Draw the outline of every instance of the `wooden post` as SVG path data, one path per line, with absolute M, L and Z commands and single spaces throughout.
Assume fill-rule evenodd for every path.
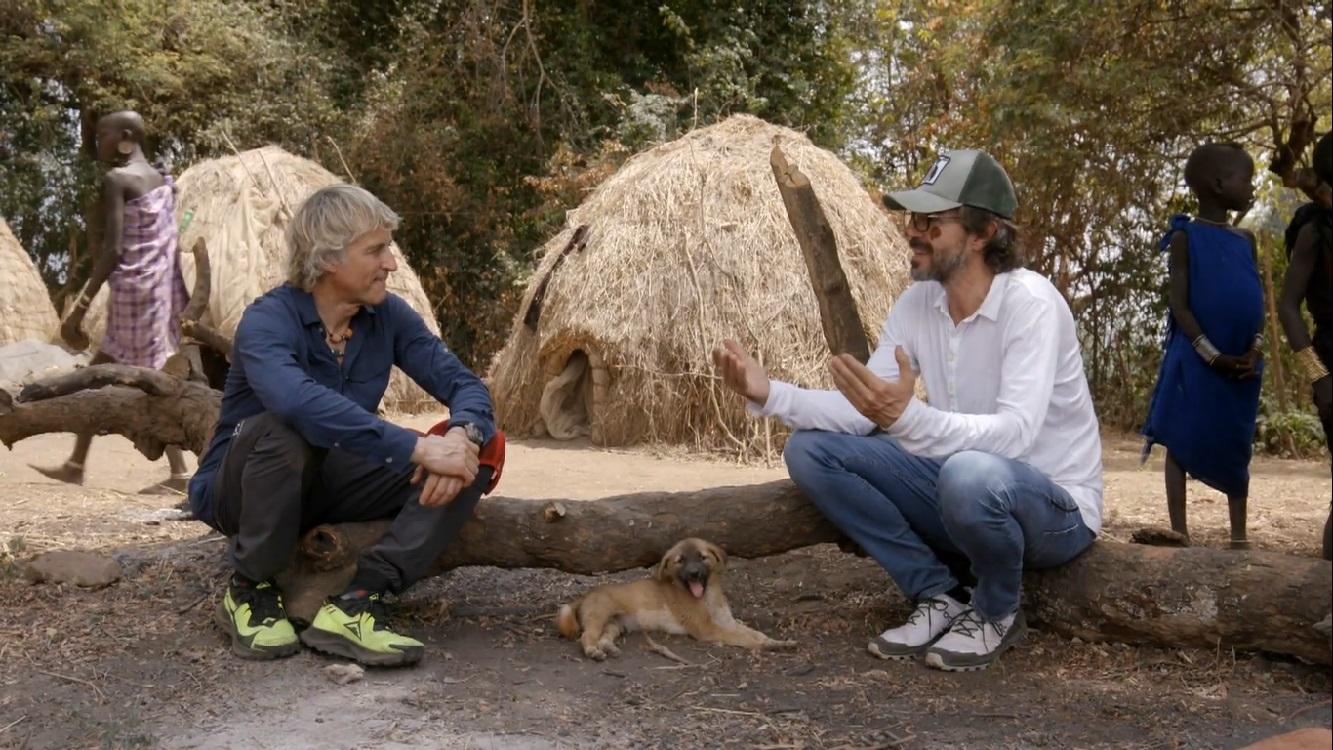
M 1267 353 L 1271 387 L 1277 395 L 1280 411 L 1285 414 L 1290 411 L 1281 359 L 1281 351 L 1279 323 L 1276 307 L 1276 293 L 1274 285 L 1269 247 L 1259 249 L 1258 253 L 1262 270 L 1266 305 L 1267 339 L 1269 351 Z M 1283 430 L 1282 435 L 1283 446 L 1291 457 L 1297 457 L 1293 436 L 1289 430 Z
M 820 311 L 823 329 L 832 354 L 850 353 L 863 363 L 869 359 L 869 344 L 838 256 L 835 237 L 809 180 L 797 167 L 789 163 L 776 142 L 769 160 L 791 224 L 803 254 Z

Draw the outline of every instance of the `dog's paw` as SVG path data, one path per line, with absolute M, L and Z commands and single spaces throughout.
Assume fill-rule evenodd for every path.
M 613 643 L 609 642 L 601 642 L 599 645 L 604 654 L 608 656 L 618 657 L 621 655 L 621 651 L 619 647 Z
M 597 661 L 602 661 L 606 659 L 607 654 L 600 646 L 585 646 L 584 649 L 585 656 Z

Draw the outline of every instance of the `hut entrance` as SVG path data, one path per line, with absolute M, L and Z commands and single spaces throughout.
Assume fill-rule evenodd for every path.
M 589 435 L 590 431 L 589 406 L 593 399 L 593 378 L 588 355 L 583 350 L 573 350 L 561 371 L 544 385 L 540 403 L 540 413 L 548 434 L 553 438 L 566 440 Z

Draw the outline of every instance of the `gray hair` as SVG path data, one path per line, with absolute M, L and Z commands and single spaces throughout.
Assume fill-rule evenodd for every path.
M 286 239 L 289 251 L 288 283 L 309 292 L 331 265 L 339 263 L 344 259 L 347 246 L 354 240 L 367 232 L 382 228 L 392 231 L 399 227 L 400 217 L 372 194 L 361 187 L 350 185 L 335 185 L 320 189 L 308 197 L 292 218 L 286 230 Z

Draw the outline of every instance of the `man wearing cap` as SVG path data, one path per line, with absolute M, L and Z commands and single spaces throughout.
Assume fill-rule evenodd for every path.
M 1102 480 L 1100 440 L 1071 310 L 1048 279 L 1023 267 L 1013 222 L 1016 197 L 1006 172 L 991 156 L 976 150 L 944 151 L 918 188 L 886 195 L 888 208 L 906 211 L 913 283 L 896 301 L 866 366 L 845 353 L 832 358 L 831 369 L 837 391 L 812 390 L 769 379 L 763 367 L 731 340 L 714 350 L 714 362 L 727 385 L 747 399 L 750 413 L 776 417 L 794 429 L 783 454 L 793 480 L 833 523 L 876 559 L 916 607 L 906 621 L 871 640 L 869 652 L 886 660 L 923 657 L 930 666 L 952 671 L 985 669 L 1025 630 L 1019 601 L 1023 569 L 1063 565 L 1089 546 L 1100 529 Z M 918 371 L 930 402 L 913 396 Z

